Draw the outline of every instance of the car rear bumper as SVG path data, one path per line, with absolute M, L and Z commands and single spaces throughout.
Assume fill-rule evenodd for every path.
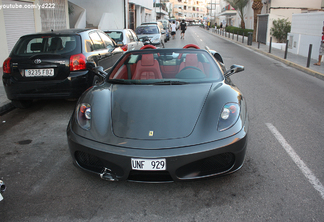
M 63 80 L 50 80 L 20 81 L 16 79 L 9 74 L 4 74 L 2 80 L 3 78 L 3 83 L 8 99 L 13 100 L 20 100 L 43 99 L 47 99 L 49 98 L 58 99 L 77 98 L 91 85 L 89 80 L 88 71 L 79 71 L 75 72 L 67 78 Z
M 247 127 L 245 127 L 237 134 L 227 138 L 220 140 L 188 147 L 177 147 L 165 149 L 144 150 L 108 145 L 86 139 L 75 134 L 71 129 L 69 124 L 67 131 L 69 148 L 75 165 L 87 171 L 100 175 L 104 169 L 108 169 L 115 181 L 129 180 L 130 181 L 154 183 L 167 182 L 196 179 L 232 173 L 240 169 L 244 162 L 247 144 Z M 150 171 L 132 170 L 131 162 L 131 158 L 150 159 L 158 159 L 162 158 L 166 160 L 166 171 Z

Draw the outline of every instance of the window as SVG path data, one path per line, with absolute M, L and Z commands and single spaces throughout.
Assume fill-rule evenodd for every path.
M 131 29 L 130 32 L 132 35 L 135 41 L 139 41 L 137 36 Z
M 130 40 L 130 42 L 134 42 L 135 41 L 133 35 L 128 31 L 125 32 L 128 34 L 126 34 Z
M 97 32 L 91 32 L 89 35 L 90 39 L 92 40 L 93 46 L 93 50 L 96 50 L 105 49 L 106 47 L 104 43 Z
M 108 34 L 110 38 L 111 38 L 117 43 L 123 42 L 123 33 L 119 31 L 109 31 L 105 33 Z
M 114 45 L 114 44 L 110 38 L 109 38 L 107 34 L 100 32 L 99 33 L 99 34 L 101 38 L 105 44 L 107 49 L 111 49 L 115 48 Z
M 13 54 L 23 56 L 28 56 L 39 53 L 50 53 L 63 54 L 71 52 L 76 50 L 77 48 L 77 40 L 75 36 L 48 36 L 38 35 L 40 36 L 25 37 L 20 39 L 13 50 Z M 80 47 L 79 50 L 80 52 Z
M 137 27 L 135 31 L 137 35 L 138 33 L 138 35 L 145 34 L 158 34 L 159 32 L 158 27 L 156 26 L 140 26 L 138 27 Z

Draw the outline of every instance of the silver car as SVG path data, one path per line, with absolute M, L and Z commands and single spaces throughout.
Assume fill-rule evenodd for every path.
M 157 46 L 163 48 L 165 47 L 164 44 L 166 38 L 166 34 L 165 30 L 164 30 L 161 22 L 158 23 L 161 24 L 162 28 L 155 22 L 155 24 L 153 23 L 142 24 L 142 25 L 137 27 L 135 31 L 136 35 L 137 33 L 138 38 L 148 37 L 150 40 L 152 45 Z
M 134 32 L 133 30 L 129 29 L 118 29 L 114 30 L 109 30 L 103 31 L 112 38 L 116 43 L 119 46 L 125 51 L 136 50 L 138 50 L 144 45 L 143 42 L 139 41 L 138 37 Z

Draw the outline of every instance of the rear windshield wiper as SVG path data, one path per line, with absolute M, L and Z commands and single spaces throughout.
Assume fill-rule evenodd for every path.
M 188 82 L 180 81 L 164 81 L 160 82 L 156 82 L 152 84 L 154 85 L 180 85 L 189 84 Z

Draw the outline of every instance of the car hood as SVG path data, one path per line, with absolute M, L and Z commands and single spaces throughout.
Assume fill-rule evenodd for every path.
M 159 38 L 160 36 L 160 34 L 140 34 L 142 35 L 138 35 L 137 34 L 138 38 L 144 37 L 148 37 L 150 39 L 155 38 Z
M 206 100 L 212 84 L 207 83 L 205 84 L 175 85 L 115 85 L 111 93 L 111 105 L 112 127 L 113 132 L 116 136 L 121 138 L 153 140 L 172 139 L 188 137 L 194 129 Z

